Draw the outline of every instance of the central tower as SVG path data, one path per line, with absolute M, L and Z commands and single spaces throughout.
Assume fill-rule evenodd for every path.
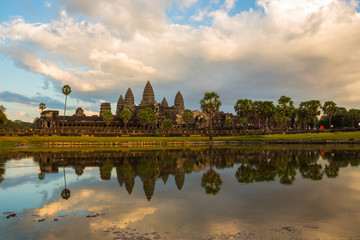
M 142 100 L 140 104 L 140 106 L 146 107 L 148 106 L 152 106 L 155 102 L 154 92 L 152 87 L 150 83 L 150 81 L 148 81 L 145 87 L 143 92 L 143 96 Z

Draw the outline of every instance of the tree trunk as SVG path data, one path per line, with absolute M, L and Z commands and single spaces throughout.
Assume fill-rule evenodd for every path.
M 331 129 L 331 116 L 329 114 L 329 129 Z
M 65 99 L 64 114 L 63 119 L 62 130 L 64 130 L 65 120 L 66 107 L 67 101 L 67 95 L 65 95 Z
M 210 128 L 209 129 L 210 141 L 213 141 L 212 134 L 212 118 L 210 118 L 209 122 L 209 126 Z
M 314 128 L 316 128 L 316 117 L 314 117 Z

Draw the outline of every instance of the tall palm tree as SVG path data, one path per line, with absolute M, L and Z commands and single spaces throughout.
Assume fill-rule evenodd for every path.
M 210 139 L 212 142 L 212 120 L 213 118 L 219 110 L 221 105 L 221 101 L 219 100 L 219 96 L 217 93 L 213 92 L 206 92 L 203 99 L 200 102 L 201 108 L 204 113 L 210 118 L 209 123 L 210 135 Z
M 64 113 L 63 120 L 62 129 L 64 129 L 65 121 L 66 106 L 67 102 L 67 97 L 72 91 L 70 86 L 69 85 L 65 85 L 62 87 L 62 91 L 65 96 L 65 102 Z
M 332 101 L 326 101 L 322 107 L 320 108 L 323 110 L 324 114 L 328 116 L 329 118 L 329 130 L 331 127 L 331 122 L 332 116 L 333 118 L 336 114 L 338 108 L 336 103 Z

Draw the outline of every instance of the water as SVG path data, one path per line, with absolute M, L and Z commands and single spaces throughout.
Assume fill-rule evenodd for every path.
M 0 153 L 0 239 L 360 239 L 360 168 L 360 151 L 352 147 L 318 146 L 297 146 L 273 147 L 237 147 L 137 150 L 85 150 L 31 152 L 25 151 L 5 153 Z

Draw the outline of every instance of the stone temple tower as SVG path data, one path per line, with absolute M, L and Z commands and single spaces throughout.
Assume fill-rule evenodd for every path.
M 168 103 L 165 97 L 164 97 L 162 101 L 160 106 L 163 107 L 168 107 Z
M 145 106 L 143 107 L 152 106 L 155 102 L 154 92 L 152 87 L 150 83 L 150 81 L 148 81 L 143 92 L 143 98 L 140 104 L 140 106 Z
M 103 115 L 106 111 L 110 111 L 111 113 L 111 107 L 110 103 L 102 103 L 100 107 L 100 111 L 99 115 L 102 116 L 103 116 Z
M 179 90 L 178 93 L 176 95 L 174 103 L 175 111 L 176 109 L 177 114 L 181 115 L 184 111 L 185 109 L 184 105 L 184 101 L 181 93 L 180 92 Z
M 122 95 L 121 94 L 118 100 L 116 112 L 116 116 L 120 116 L 121 111 L 124 109 L 125 101 L 126 100 L 124 100 Z
M 125 108 L 132 112 L 134 111 L 134 97 L 131 89 L 129 87 L 128 89 L 125 96 L 125 103 L 124 108 Z

